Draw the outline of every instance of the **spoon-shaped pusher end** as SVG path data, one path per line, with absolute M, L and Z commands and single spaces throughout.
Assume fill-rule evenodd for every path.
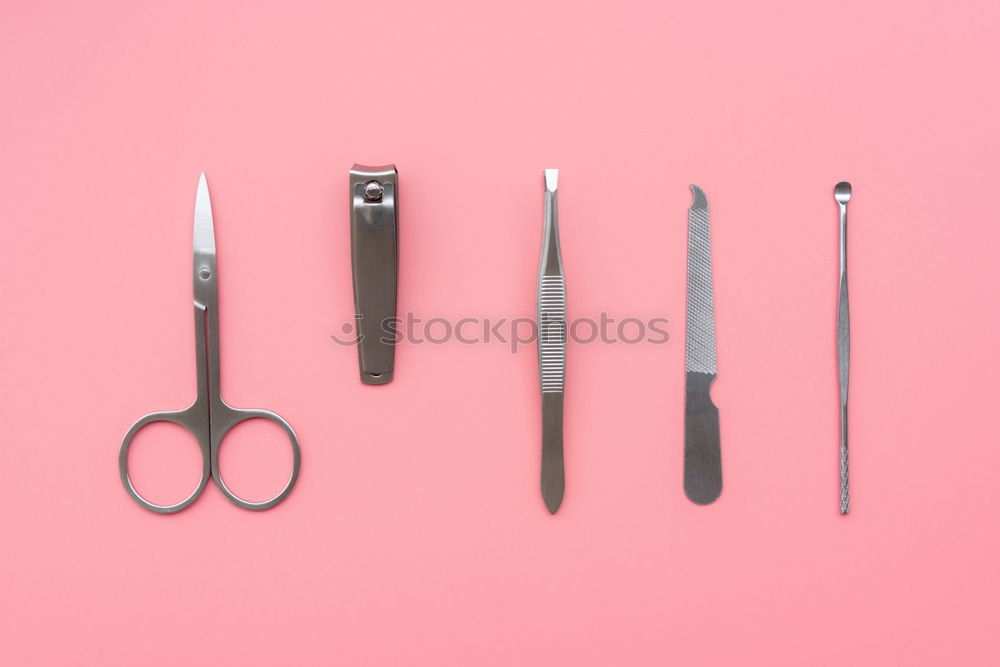
M 845 205 L 850 201 L 852 194 L 852 185 L 848 182 L 839 182 L 835 187 L 834 193 L 836 201 L 840 204 Z

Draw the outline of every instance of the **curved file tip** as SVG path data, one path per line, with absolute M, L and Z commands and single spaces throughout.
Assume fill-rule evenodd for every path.
M 707 209 L 708 205 L 706 196 L 701 188 L 695 184 L 691 184 L 690 187 L 692 191 L 693 197 L 690 207 L 692 209 L 700 208 L 703 209 Z

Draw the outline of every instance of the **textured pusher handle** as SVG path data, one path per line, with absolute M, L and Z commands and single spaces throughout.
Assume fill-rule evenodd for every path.
M 850 320 L 846 264 L 841 270 L 838 306 L 837 331 L 838 345 L 838 371 L 840 391 L 841 417 L 840 478 L 840 513 L 845 514 L 849 513 L 850 507 L 849 480 L 848 433 L 848 396 L 850 353 Z M 846 236 L 846 225 L 842 233 Z

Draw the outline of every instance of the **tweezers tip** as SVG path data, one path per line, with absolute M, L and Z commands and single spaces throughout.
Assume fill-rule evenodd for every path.
M 549 192 L 555 193 L 557 189 L 558 173 L 558 169 L 547 169 L 543 170 L 546 190 Z

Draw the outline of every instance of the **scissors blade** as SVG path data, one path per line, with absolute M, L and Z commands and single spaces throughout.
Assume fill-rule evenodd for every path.
M 202 171 L 198 185 L 195 206 L 194 229 L 194 252 L 214 253 L 216 249 L 213 219 L 209 192 L 206 177 Z
M 698 504 L 712 503 L 721 493 L 722 481 L 719 418 L 718 410 L 711 400 L 710 388 L 717 375 L 715 325 L 709 216 L 707 199 L 703 191 L 696 185 L 691 185 L 693 199 L 688 214 L 688 250 L 685 363 L 686 379 L 685 402 L 685 429 L 684 488 L 689 499 Z

